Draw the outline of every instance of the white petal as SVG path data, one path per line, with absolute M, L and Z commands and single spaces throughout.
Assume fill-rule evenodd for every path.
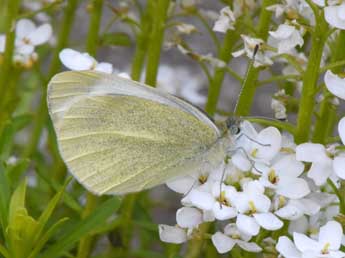
M 290 178 L 285 176 L 284 178 L 280 178 L 280 180 L 278 183 L 276 191 L 278 194 L 286 197 L 292 199 L 297 199 L 302 198 L 309 194 L 310 190 L 308 184 L 304 179 L 300 178 Z
M 345 100 L 345 79 L 341 78 L 338 76 L 334 74 L 329 70 L 325 73 L 324 79 L 327 89 L 334 95 L 344 100 Z M 325 9 L 328 8 L 327 6 Z
M 251 163 L 248 159 L 246 155 L 241 150 L 237 150 L 231 158 L 232 163 L 239 169 L 243 171 L 248 171 L 252 168 L 252 164 Z
M 301 162 L 296 160 L 296 156 L 291 154 L 292 155 L 287 155 L 280 159 L 275 163 L 274 162 L 273 168 L 279 176 L 280 175 L 285 175 L 291 177 L 297 177 L 301 175 L 303 173 L 304 169 L 304 164 Z
M 213 245 L 214 245 L 218 252 L 222 254 L 228 252 L 233 248 L 235 244 L 234 240 L 224 234 L 220 232 L 215 232 L 217 233 L 213 234 L 211 238 L 212 240 Z
M 343 144 L 345 145 L 345 117 L 344 117 L 339 121 L 338 126 L 338 132 L 340 137 Z
M 199 189 L 193 189 L 188 195 L 191 202 L 194 206 L 200 209 L 205 210 L 210 210 L 212 209 L 215 202 L 215 200 L 211 193 L 198 190 Z
M 159 225 L 159 234 L 161 241 L 165 242 L 170 243 L 180 244 L 187 241 L 187 237 L 186 232 L 182 229 L 177 227 L 166 225 L 161 225 L 163 224 Z
M 246 251 L 251 252 L 261 252 L 262 250 L 262 248 L 255 243 L 253 242 L 248 242 L 241 240 L 235 240 L 238 245 L 243 249 Z
M 184 194 L 191 190 L 196 181 L 196 180 L 194 177 L 190 176 L 186 176 L 184 177 L 180 177 L 166 182 L 166 185 L 172 190 L 178 193 Z
M 333 172 L 332 168 L 332 164 L 318 163 L 314 162 L 316 163 L 312 163 L 312 165 L 309 171 L 308 172 L 308 177 L 312 179 L 314 179 L 313 180 L 317 186 L 321 186 L 321 185 L 325 184 L 328 178 L 332 173 Z
M 334 27 L 344 30 L 345 30 L 345 20 L 344 18 L 343 20 L 341 15 L 339 15 L 339 10 L 342 10 L 344 5 L 343 3 L 341 6 L 328 6 L 324 8 L 324 15 L 327 22 Z
M 288 232 L 292 235 L 294 232 L 306 234 L 308 232 L 309 226 L 309 221 L 306 216 L 303 216 L 299 218 L 299 219 L 291 221 L 289 225 Z
M 297 249 L 294 244 L 288 237 L 284 236 L 282 236 L 281 238 L 280 236 L 276 247 L 277 251 L 284 257 L 289 258 L 297 258 L 302 256 L 300 252 Z
M 284 24 L 281 24 L 276 31 L 270 31 L 269 34 L 275 38 L 278 39 L 286 39 L 291 36 L 295 29 L 295 27 Z
M 235 198 L 232 199 L 233 204 L 237 209 L 240 213 L 246 213 L 249 209 L 249 201 L 248 197 L 245 193 L 239 192 L 241 193 L 237 193 Z
M 305 143 L 298 145 L 296 148 L 296 159 L 300 161 L 311 162 L 315 162 L 324 163 L 329 161 L 330 159 L 326 154 L 326 150 L 324 146 L 325 145 L 320 144 L 310 143 Z
M 218 220 L 225 220 L 236 217 L 237 213 L 237 210 L 233 207 L 231 207 L 223 205 L 221 206 L 219 202 L 216 202 L 214 205 L 213 210 L 215 217 Z
M 0 53 L 3 53 L 5 50 L 6 36 L 4 35 L 0 35 Z
M 335 157 L 333 161 L 333 167 L 334 171 L 341 179 L 345 179 L 345 157 L 343 156 L 338 156 L 340 157 Z
M 283 222 L 274 215 L 275 214 L 269 213 L 255 213 L 253 215 L 259 225 L 267 230 L 275 230 L 279 229 L 283 226 Z
M 242 187 L 244 192 L 248 193 L 249 194 L 257 195 L 264 194 L 265 188 L 261 183 L 261 182 L 257 180 L 253 180 L 253 181 L 246 182 Z
M 325 5 L 325 0 L 312 0 L 313 2 L 319 6 L 324 7 Z
M 311 216 L 317 214 L 320 210 L 321 207 L 318 202 L 312 200 L 312 199 L 302 198 L 304 199 L 294 200 L 289 201 L 293 204 L 294 204 L 302 210 L 304 214 Z
M 202 214 L 198 209 L 190 207 L 183 207 L 179 209 L 178 209 L 176 213 L 176 220 L 178 225 L 183 228 L 193 228 L 197 226 L 202 223 Z
M 297 233 L 296 232 L 293 234 L 294 242 L 298 250 L 302 252 L 313 250 L 316 251 L 320 249 L 320 245 L 314 240 L 308 237 L 303 234 Z
M 94 70 L 101 72 L 107 73 L 110 74 L 113 72 L 113 65 L 109 63 L 103 62 L 99 63 L 98 63 L 95 68 Z
M 274 127 L 268 127 L 260 131 L 260 132 L 255 140 L 261 144 L 257 144 L 255 143 L 252 145 L 256 146 L 257 152 L 256 157 L 263 160 L 268 161 L 272 159 L 279 151 L 281 147 L 282 139 L 282 137 L 278 129 Z M 268 145 L 269 146 L 264 146 L 264 145 Z
M 27 38 L 31 41 L 29 42 L 35 46 L 40 45 L 47 42 L 51 38 L 52 34 L 52 28 L 50 24 L 45 24 L 40 26 L 29 34 L 28 33 Z
M 95 61 L 91 56 L 83 54 L 79 52 L 72 49 L 64 49 L 59 53 L 59 57 L 62 63 L 68 68 L 72 70 L 80 71 L 85 70 L 90 70 L 94 64 Z
M 303 214 L 302 210 L 298 207 L 294 205 L 290 204 L 288 204 L 275 212 L 276 215 L 284 219 L 291 220 L 295 220 L 301 217 Z
M 229 236 L 233 238 L 239 239 L 237 238 L 239 238 L 245 241 L 249 241 L 252 237 L 252 236 L 245 234 L 238 229 L 235 223 L 230 223 L 224 227 L 224 233 Z
M 334 250 L 338 250 L 340 247 L 342 239 L 343 231 L 341 226 L 339 222 L 334 221 L 330 221 L 320 228 L 319 237 L 319 241 L 323 247 L 325 245 L 328 243 L 330 245 L 328 249 Z
M 17 45 L 16 50 L 17 53 L 24 55 L 27 55 L 25 56 L 32 54 L 34 51 L 34 46 L 30 44 L 19 44 L 21 45 Z
M 214 214 L 212 210 L 204 210 L 203 213 L 203 221 L 207 222 L 211 222 L 215 220 L 215 218 Z
M 256 195 L 252 195 L 249 197 L 249 201 L 252 201 L 254 204 L 257 211 L 257 212 L 261 212 L 264 213 L 268 211 L 271 205 L 271 201 L 266 195 L 262 194 L 258 194 Z
M 16 25 L 16 36 L 20 38 L 26 37 L 29 34 L 36 29 L 36 27 L 34 23 L 31 20 L 27 19 L 22 19 L 18 21 Z
M 246 216 L 248 215 L 239 214 L 237 217 L 236 224 L 239 230 L 248 235 L 253 236 L 257 235 L 259 233 L 260 227 L 257 223 L 255 219 L 252 217 Z

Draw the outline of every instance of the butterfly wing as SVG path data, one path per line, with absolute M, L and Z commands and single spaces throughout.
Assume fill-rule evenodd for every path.
M 209 154 L 218 138 L 216 132 L 194 116 L 179 109 L 153 101 L 133 96 L 109 95 L 111 96 L 86 96 L 77 101 L 66 111 L 57 131 L 57 135 L 61 154 L 72 174 L 89 190 L 97 194 L 119 194 L 138 191 L 155 186 L 181 174 L 186 174 L 202 166 L 205 162 L 209 162 Z M 221 161 L 223 157 L 221 154 L 217 156 Z
M 97 194 L 119 194 L 138 191 L 155 186 L 181 174 L 186 174 L 199 169 L 206 163 L 219 163 L 223 157 L 223 148 L 214 143 L 220 138 L 220 131 L 208 117 L 190 104 L 173 96 L 150 87 L 116 76 L 108 75 L 96 72 L 65 72 L 55 76 L 51 81 L 48 87 L 48 107 L 57 134 L 60 151 L 62 156 L 73 175 L 89 190 Z
M 61 119 L 73 103 L 86 96 L 122 95 L 135 96 L 155 101 L 184 111 L 191 114 L 204 123 L 213 130 L 220 136 L 221 132 L 209 117 L 192 105 L 174 96 L 162 91 L 128 79 L 113 75 L 92 71 L 70 71 L 66 72 L 60 73 L 53 77 L 48 86 L 48 104 L 50 116 L 54 122 L 55 129 L 59 124 Z

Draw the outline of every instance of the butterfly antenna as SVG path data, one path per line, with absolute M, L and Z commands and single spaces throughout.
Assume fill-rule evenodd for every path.
M 239 104 L 239 100 L 243 92 L 244 86 L 245 85 L 246 85 L 248 78 L 249 72 L 253 67 L 255 62 L 255 58 L 260 46 L 259 44 L 256 44 L 254 48 L 253 55 L 251 60 L 249 64 L 247 69 L 246 74 L 242 83 L 242 86 L 239 94 L 237 100 L 234 110 L 234 114 L 238 113 L 237 112 L 238 104 Z

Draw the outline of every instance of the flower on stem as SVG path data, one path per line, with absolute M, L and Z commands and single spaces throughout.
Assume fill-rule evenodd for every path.
M 84 70 L 93 70 L 97 71 L 111 74 L 113 72 L 113 68 L 112 64 L 104 62 L 99 63 L 91 56 L 87 53 L 81 53 L 72 49 L 67 48 L 63 50 L 59 53 L 59 57 L 61 61 L 64 65 L 65 66 L 71 70 L 81 71 Z
M 34 52 L 35 47 L 42 44 L 46 43 L 51 38 L 52 34 L 52 28 L 50 24 L 44 24 L 37 27 L 31 20 L 27 19 L 22 19 L 17 22 L 16 27 L 16 41 L 15 39 L 16 52 L 20 54 L 28 55 Z
M 273 61 L 269 58 L 266 52 L 262 49 L 263 47 L 264 41 L 261 39 L 257 38 L 253 38 L 245 35 L 241 35 L 242 38 L 244 42 L 244 49 L 242 49 L 232 53 L 233 57 L 238 57 L 244 55 L 245 53 L 248 57 L 252 59 L 253 58 L 254 50 L 258 44 L 259 48 L 259 49 L 256 54 L 255 58 L 254 67 L 265 66 L 272 65 Z
M 277 230 L 283 226 L 283 222 L 277 218 L 274 214 L 269 211 L 271 206 L 271 201 L 264 193 L 265 188 L 257 181 L 251 181 L 243 184 L 243 191 L 236 194 L 236 198 L 234 198 L 234 203 L 239 213 L 236 220 L 236 224 L 239 230 L 247 235 L 254 236 L 258 234 L 261 226 L 262 227 L 267 230 Z
M 294 243 L 288 237 L 284 236 L 280 237 L 278 242 L 276 246 L 277 251 L 285 258 L 291 258 L 314 257 L 324 257 L 337 258 L 344 257 L 345 253 L 339 250 L 341 245 L 341 241 L 343 236 L 343 231 L 341 226 L 338 222 L 334 221 L 330 221 L 320 229 L 318 240 L 312 239 L 303 234 L 298 233 L 294 232 L 293 237 Z
M 332 26 L 339 29 L 344 30 L 345 30 L 345 3 L 339 4 L 341 5 L 328 6 L 324 8 L 324 12 L 325 20 Z
M 236 22 L 236 18 L 234 13 L 232 11 L 229 6 L 228 6 L 221 9 L 219 18 L 218 19 L 215 23 L 213 27 L 213 30 L 219 32 L 226 33 L 228 29 L 229 30 L 234 30 L 234 23 Z
M 231 251 L 233 247 L 237 244 L 238 246 L 246 251 L 251 252 L 261 252 L 262 248 L 255 243 L 253 242 L 249 242 L 250 238 L 252 237 L 243 233 L 239 230 L 238 229 L 235 224 L 231 223 L 224 228 L 224 233 L 220 232 L 219 231 L 212 235 L 212 242 L 216 248 L 219 254 L 220 253 L 225 253 Z
M 326 71 L 324 78 L 325 84 L 327 88 L 331 93 L 337 97 L 341 98 L 341 99 L 345 100 L 345 78 L 341 78 L 329 70 Z
M 178 25 L 177 24 L 176 29 L 177 29 L 179 33 L 188 35 L 198 31 L 194 25 L 185 23 L 182 23 Z
M 161 241 L 169 243 L 179 244 L 183 243 L 187 241 L 187 234 L 185 230 L 177 226 L 172 226 L 160 224 L 158 228 L 159 228 L 159 234 Z
M 304 42 L 303 38 L 301 35 L 300 31 L 299 31 L 293 26 L 285 24 L 281 24 L 276 31 L 269 31 L 270 37 L 268 41 L 270 45 L 271 45 L 278 48 L 278 54 L 287 53 L 288 53 L 298 45 L 299 47 L 303 46 Z

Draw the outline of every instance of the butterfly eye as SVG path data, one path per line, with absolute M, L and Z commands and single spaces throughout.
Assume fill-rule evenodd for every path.
M 233 125 L 229 128 L 231 135 L 236 135 L 240 133 L 240 131 L 241 131 L 239 126 L 237 125 Z

